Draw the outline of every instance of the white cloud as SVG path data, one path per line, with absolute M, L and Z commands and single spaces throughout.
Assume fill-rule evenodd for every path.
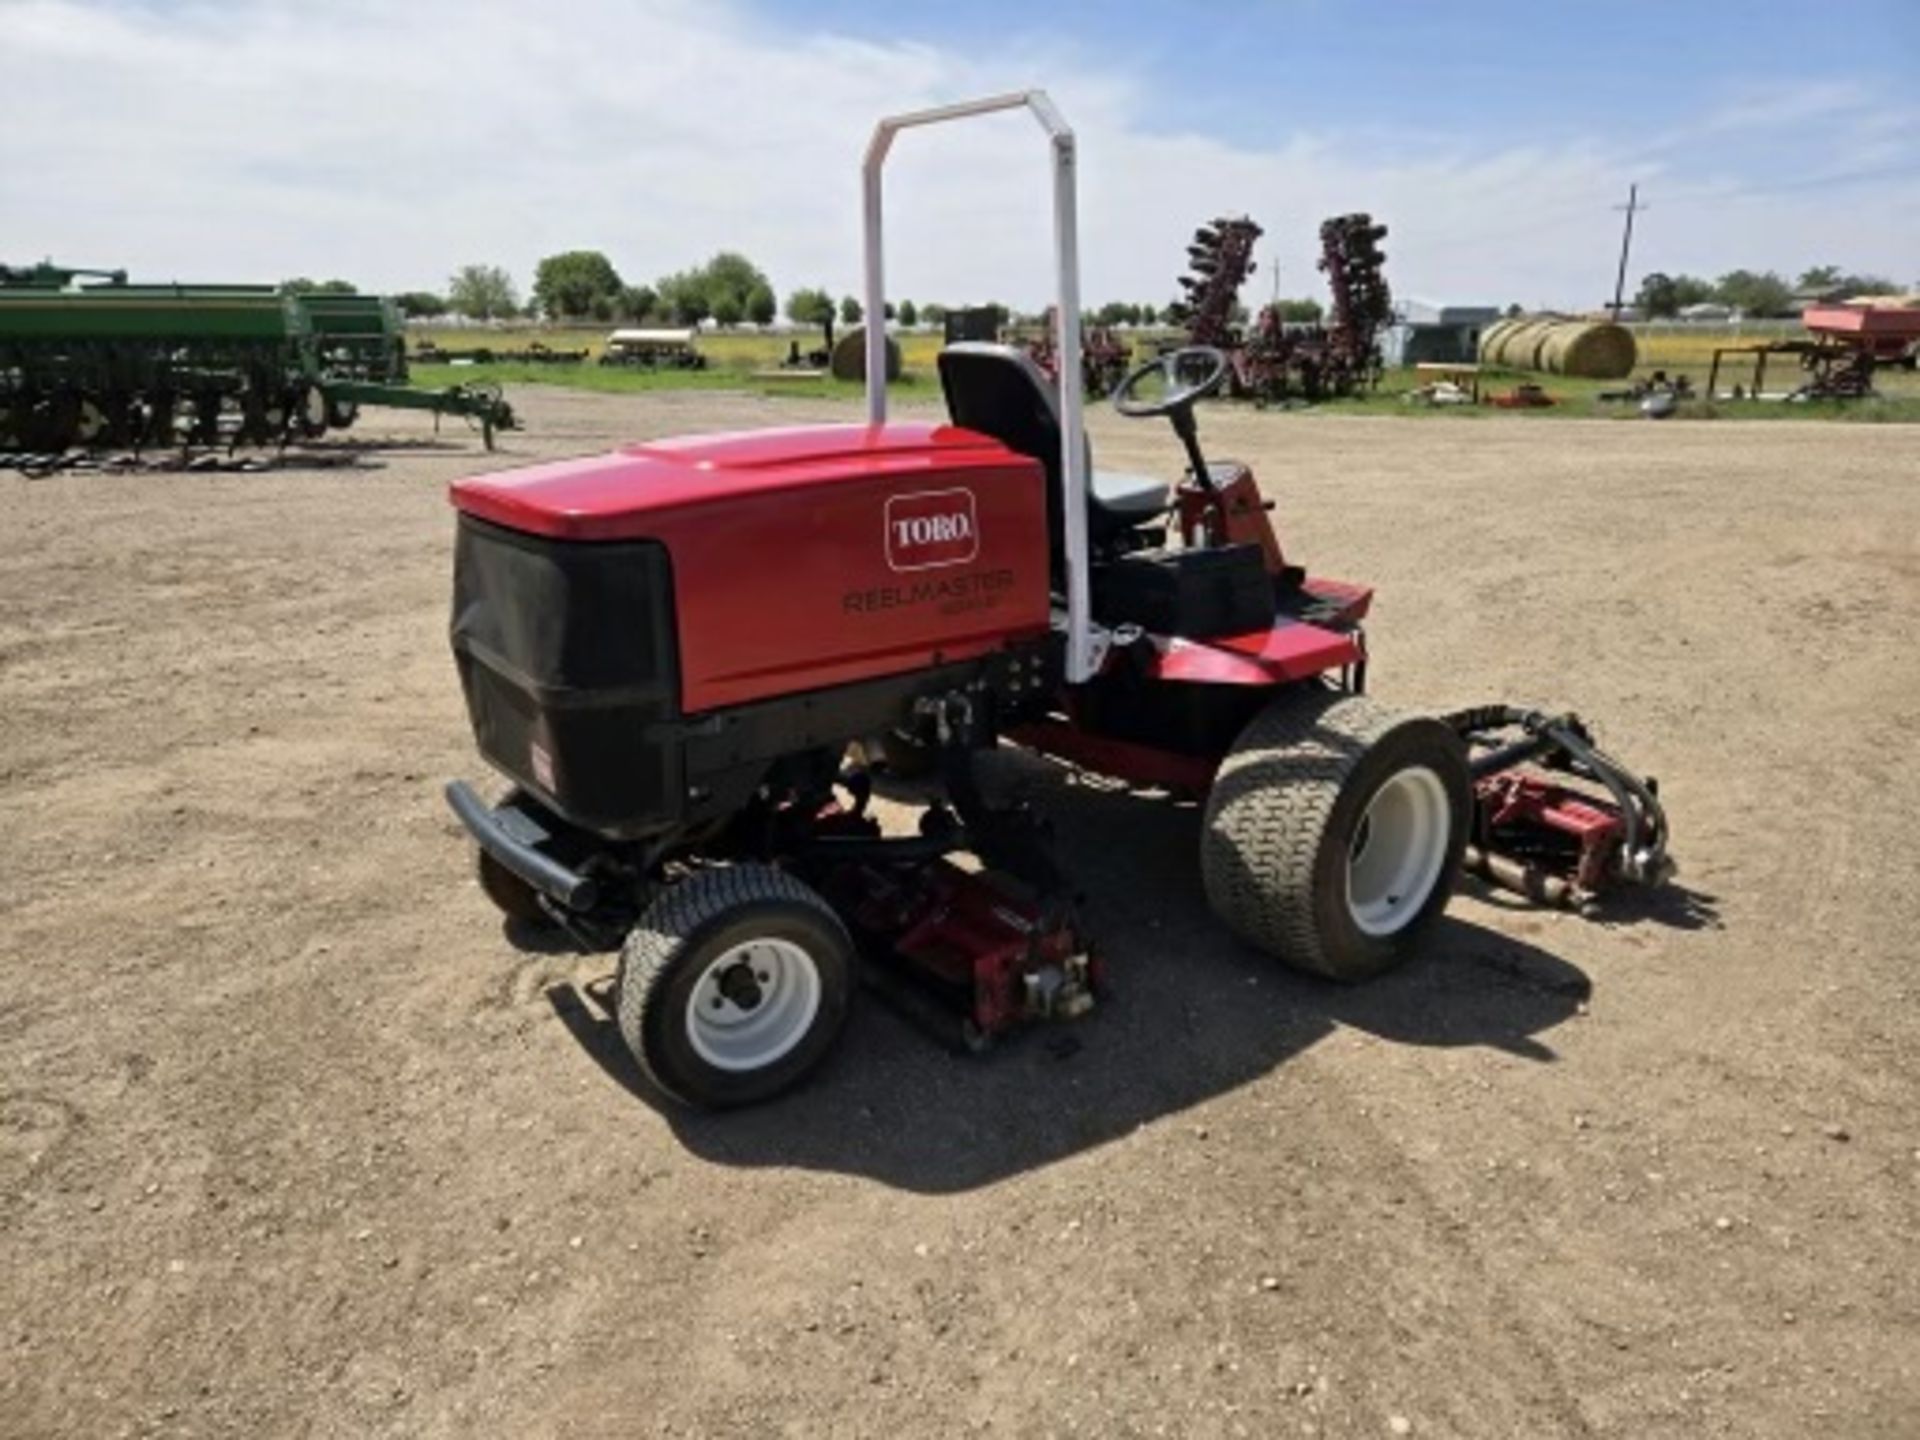
M 573 246 L 603 247 L 630 278 L 647 280 L 729 246 L 753 255 L 784 290 L 810 282 L 850 291 L 858 285 L 858 160 L 875 117 L 884 112 L 1035 84 L 1049 87 L 1080 133 L 1086 298 L 1168 298 L 1193 224 L 1223 210 L 1252 213 L 1268 229 L 1249 299 L 1268 294 L 1275 260 L 1285 293 L 1317 293 L 1314 232 L 1323 215 L 1364 207 L 1391 224 L 1389 276 L 1401 293 L 1459 300 L 1595 303 L 1610 286 L 1618 223 L 1608 210 L 1632 180 L 1688 186 L 1694 202 L 1648 217 L 1635 268 L 1790 267 L 1820 259 L 1903 274 L 1912 267 L 1912 228 L 1860 225 L 1841 230 L 1803 195 L 1765 196 L 1734 176 L 1692 173 L 1679 145 L 1650 152 L 1593 140 L 1475 150 L 1442 135 L 1360 140 L 1304 129 L 1231 145 L 1181 128 L 1179 98 L 1066 50 L 983 60 L 922 45 L 786 33 L 727 3 L 586 1 L 545 9 L 479 0 L 171 5 L 164 9 L 27 0 L 3 7 L 11 131 L 0 175 L 0 257 L 130 266 L 140 277 L 247 278 L 342 274 L 375 288 L 434 287 L 466 260 L 505 262 L 524 284 L 538 255 Z M 903 296 L 1041 301 L 1050 249 L 1044 148 L 1029 119 L 1015 115 L 902 137 L 889 170 L 890 289 Z M 1794 120 L 1808 125 L 1860 98 L 1834 90 L 1797 99 Z M 1882 186 L 1890 217 L 1912 219 L 1920 188 L 1911 177 Z M 1909 142 L 1888 131 L 1875 162 L 1914 155 Z M 1711 121 L 1721 134 L 1757 120 L 1730 105 Z
M 1783 88 L 1753 89 L 1707 113 L 1700 128 L 1715 132 L 1780 129 L 1830 117 L 1855 114 L 1874 104 L 1873 92 L 1859 81 L 1849 80 L 1814 81 Z

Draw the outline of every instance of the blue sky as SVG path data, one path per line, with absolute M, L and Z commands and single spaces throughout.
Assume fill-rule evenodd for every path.
M 1621 197 L 1635 179 L 1652 205 L 1637 234 L 1635 271 L 1840 266 L 1920 279 L 1920 0 L 1784 3 L 1297 3 L 1221 6 L 1054 3 L 879 4 L 872 0 L 580 0 L 541 9 L 502 0 L 330 0 L 322 25 L 302 0 L 0 0 L 11 104 L 8 164 L 0 169 L 0 256 L 128 265 L 141 275 L 234 279 L 337 273 L 380 288 L 435 286 L 464 261 L 503 262 L 525 282 L 538 255 L 578 245 L 605 249 L 629 277 L 645 281 L 730 246 L 759 259 L 780 287 L 858 284 L 857 158 L 877 114 L 997 90 L 1045 85 L 1079 130 L 1087 298 L 1167 299 L 1191 225 L 1223 210 L 1250 213 L 1266 227 L 1254 289 L 1315 294 L 1313 231 L 1324 214 L 1367 208 L 1391 225 L 1389 275 L 1401 293 L 1443 300 L 1591 306 L 1610 290 Z M 899 295 L 1039 303 L 1047 284 L 1045 175 L 1037 132 L 1013 117 L 904 141 L 889 169 L 890 269 Z
M 1201 79 L 1214 64 L 1223 88 L 1256 80 L 1280 68 L 1314 100 L 1341 95 L 1353 74 L 1378 74 L 1396 89 L 1430 81 L 1437 72 L 1462 75 L 1470 82 L 1572 66 L 1642 76 L 1680 96 L 1701 77 L 1733 75 L 1743 83 L 1791 85 L 1816 70 L 1847 74 L 1864 63 L 1897 81 L 1920 43 L 1920 9 L 1907 0 L 1836 0 L 1824 7 L 1775 0 L 1682 4 L 1669 0 L 1610 0 L 1605 6 L 1540 0 L 1372 0 L 1281 0 L 1212 6 L 1127 4 L 1122 0 L 971 0 L 964 4 L 906 4 L 885 0 L 807 0 L 802 5 L 767 2 L 756 7 L 765 18 L 800 32 L 828 29 L 875 39 L 909 39 L 944 45 L 1019 44 L 1023 35 L 1075 40 L 1092 56 L 1130 59 L 1165 81 Z M 1478 113 L 1490 97 L 1479 89 L 1463 97 L 1456 114 Z M 1197 21 L 1203 10 L 1219 17 L 1210 24 Z
M 1245 130 L 1270 137 L 1293 126 L 1434 127 L 1498 145 L 1521 133 L 1654 129 L 1685 122 L 1704 102 L 1798 88 L 1810 81 L 1870 80 L 1892 95 L 1914 83 L 1920 60 L 1920 5 L 1911 0 L 1839 0 L 1824 6 L 1768 0 L 1735 3 L 1628 0 L 1575 4 L 1544 0 L 1370 0 L 1290 0 L 1208 5 L 969 0 L 956 4 L 904 4 L 875 0 L 810 0 L 804 4 L 761 3 L 755 9 L 796 34 L 832 30 L 876 40 L 905 39 L 965 49 L 1071 48 L 1092 66 L 1124 69 L 1165 90 L 1168 120 L 1228 138 Z M 1526 76 L 1542 77 L 1543 90 L 1529 88 Z

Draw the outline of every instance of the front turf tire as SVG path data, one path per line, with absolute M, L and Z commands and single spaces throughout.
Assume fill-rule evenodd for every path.
M 622 950 L 615 1009 L 621 1036 L 644 1072 L 664 1093 L 703 1110 L 764 1102 L 801 1081 L 825 1058 L 847 1019 L 854 981 L 855 950 L 841 920 L 817 893 L 792 875 L 762 864 L 743 864 L 696 871 L 660 894 L 637 921 Z
M 1377 975 L 1404 961 L 1448 902 L 1468 833 L 1472 790 L 1464 745 L 1453 732 L 1434 718 L 1398 716 L 1365 698 L 1318 688 L 1303 688 L 1277 697 L 1238 737 L 1218 772 L 1205 812 L 1200 858 L 1204 886 L 1214 912 L 1241 938 L 1294 968 L 1331 979 L 1354 981 Z

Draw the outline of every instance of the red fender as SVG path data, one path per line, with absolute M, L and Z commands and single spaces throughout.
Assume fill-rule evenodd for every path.
M 1169 682 L 1267 686 L 1294 682 L 1357 663 L 1364 655 L 1357 637 L 1297 621 L 1281 621 L 1271 630 L 1204 641 L 1154 637 L 1155 655 L 1144 662 L 1147 676 Z
M 1281 615 L 1269 629 L 1201 640 L 1152 636 L 1154 655 L 1144 660 L 1146 675 L 1171 682 L 1246 685 L 1288 684 L 1361 662 L 1365 658 L 1364 643 L 1356 629 L 1335 629 Z M 1302 586 L 1310 596 L 1337 605 L 1335 619 L 1343 625 L 1356 626 L 1371 605 L 1372 591 L 1366 587 L 1315 579 Z

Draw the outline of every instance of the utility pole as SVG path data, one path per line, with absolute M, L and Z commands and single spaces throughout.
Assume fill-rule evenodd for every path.
M 1613 319 L 1617 322 L 1624 305 L 1624 285 L 1627 273 L 1635 213 L 1652 207 L 1639 205 L 1637 199 L 1637 183 L 1630 184 L 1629 199 L 1626 205 L 1611 207 L 1616 211 L 1625 211 L 1624 229 L 1614 295 L 1611 307 Z

